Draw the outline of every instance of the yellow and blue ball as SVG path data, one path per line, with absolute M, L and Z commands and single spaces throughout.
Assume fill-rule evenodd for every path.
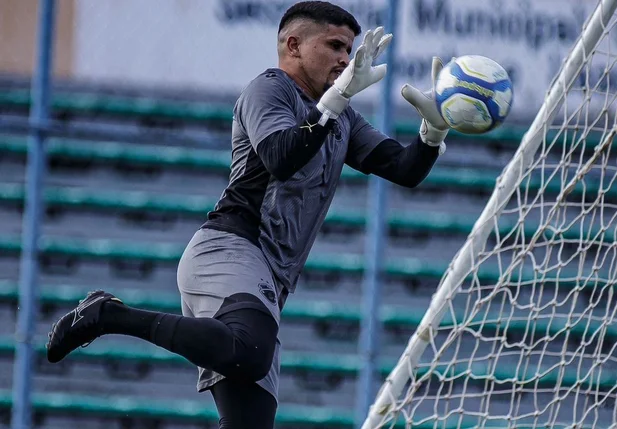
M 512 83 L 506 71 L 501 65 L 489 58 L 477 55 L 466 55 L 454 59 L 445 65 L 437 77 L 435 85 L 435 100 L 439 111 L 446 123 L 452 128 L 462 133 L 469 134 L 479 134 L 487 132 L 497 127 L 504 122 L 511 109 L 513 98 Z

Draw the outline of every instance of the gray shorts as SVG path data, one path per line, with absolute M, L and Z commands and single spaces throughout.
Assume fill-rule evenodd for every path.
M 280 312 L 276 290 L 271 272 L 261 250 L 249 241 L 234 234 L 210 229 L 201 229 L 196 232 L 186 248 L 179 262 L 177 277 L 178 286 L 181 296 L 182 314 L 191 317 L 213 317 L 219 310 L 225 298 L 238 293 L 248 293 L 260 299 L 269 310 L 279 325 L 280 321 Z M 280 342 L 277 340 L 272 366 L 266 377 L 256 383 L 278 399 L 278 390 L 280 367 Z M 209 389 L 224 377 L 216 372 L 203 368 L 199 368 L 197 390 L 201 392 Z M 227 311 L 242 305 L 240 302 L 224 308 Z

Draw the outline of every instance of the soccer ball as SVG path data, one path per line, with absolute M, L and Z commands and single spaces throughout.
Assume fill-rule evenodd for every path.
M 435 99 L 438 110 L 446 123 L 452 128 L 462 133 L 469 134 L 481 134 L 493 129 L 500 125 L 509 114 L 513 98 L 512 83 L 505 69 L 496 62 L 486 57 L 475 55 L 468 55 L 452 59 L 438 74 L 435 85 Z

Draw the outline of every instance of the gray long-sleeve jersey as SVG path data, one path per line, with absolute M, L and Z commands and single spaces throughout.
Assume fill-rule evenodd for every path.
M 349 106 L 337 119 L 336 124 L 315 156 L 289 178 L 283 181 L 278 180 L 268 172 L 257 151 L 260 144 L 273 133 L 296 126 L 306 118 L 309 111 L 316 105 L 286 73 L 279 69 L 268 69 L 252 81 L 242 92 L 235 106 L 232 133 L 232 160 L 230 181 L 213 212 L 209 213 L 205 227 L 233 232 L 248 239 L 261 248 L 272 270 L 279 294 L 285 289 L 289 292 L 293 292 L 317 234 L 323 222 L 334 195 L 344 164 L 360 170 L 362 163 L 375 147 L 388 138 L 372 126 L 357 112 Z M 429 171 L 437 155 L 436 149 L 434 158 L 428 167 Z

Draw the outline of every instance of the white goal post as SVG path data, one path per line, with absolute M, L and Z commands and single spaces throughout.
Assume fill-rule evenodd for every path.
M 617 0 L 600 0 L 547 92 L 545 100 L 513 158 L 498 179 L 494 191 L 467 240 L 449 266 L 426 313 L 397 364 L 381 388 L 362 428 L 399 427 L 459 428 L 464 427 L 576 427 L 617 427 L 617 252 L 617 156 L 611 152 L 616 128 L 617 68 L 617 32 L 615 16 Z

